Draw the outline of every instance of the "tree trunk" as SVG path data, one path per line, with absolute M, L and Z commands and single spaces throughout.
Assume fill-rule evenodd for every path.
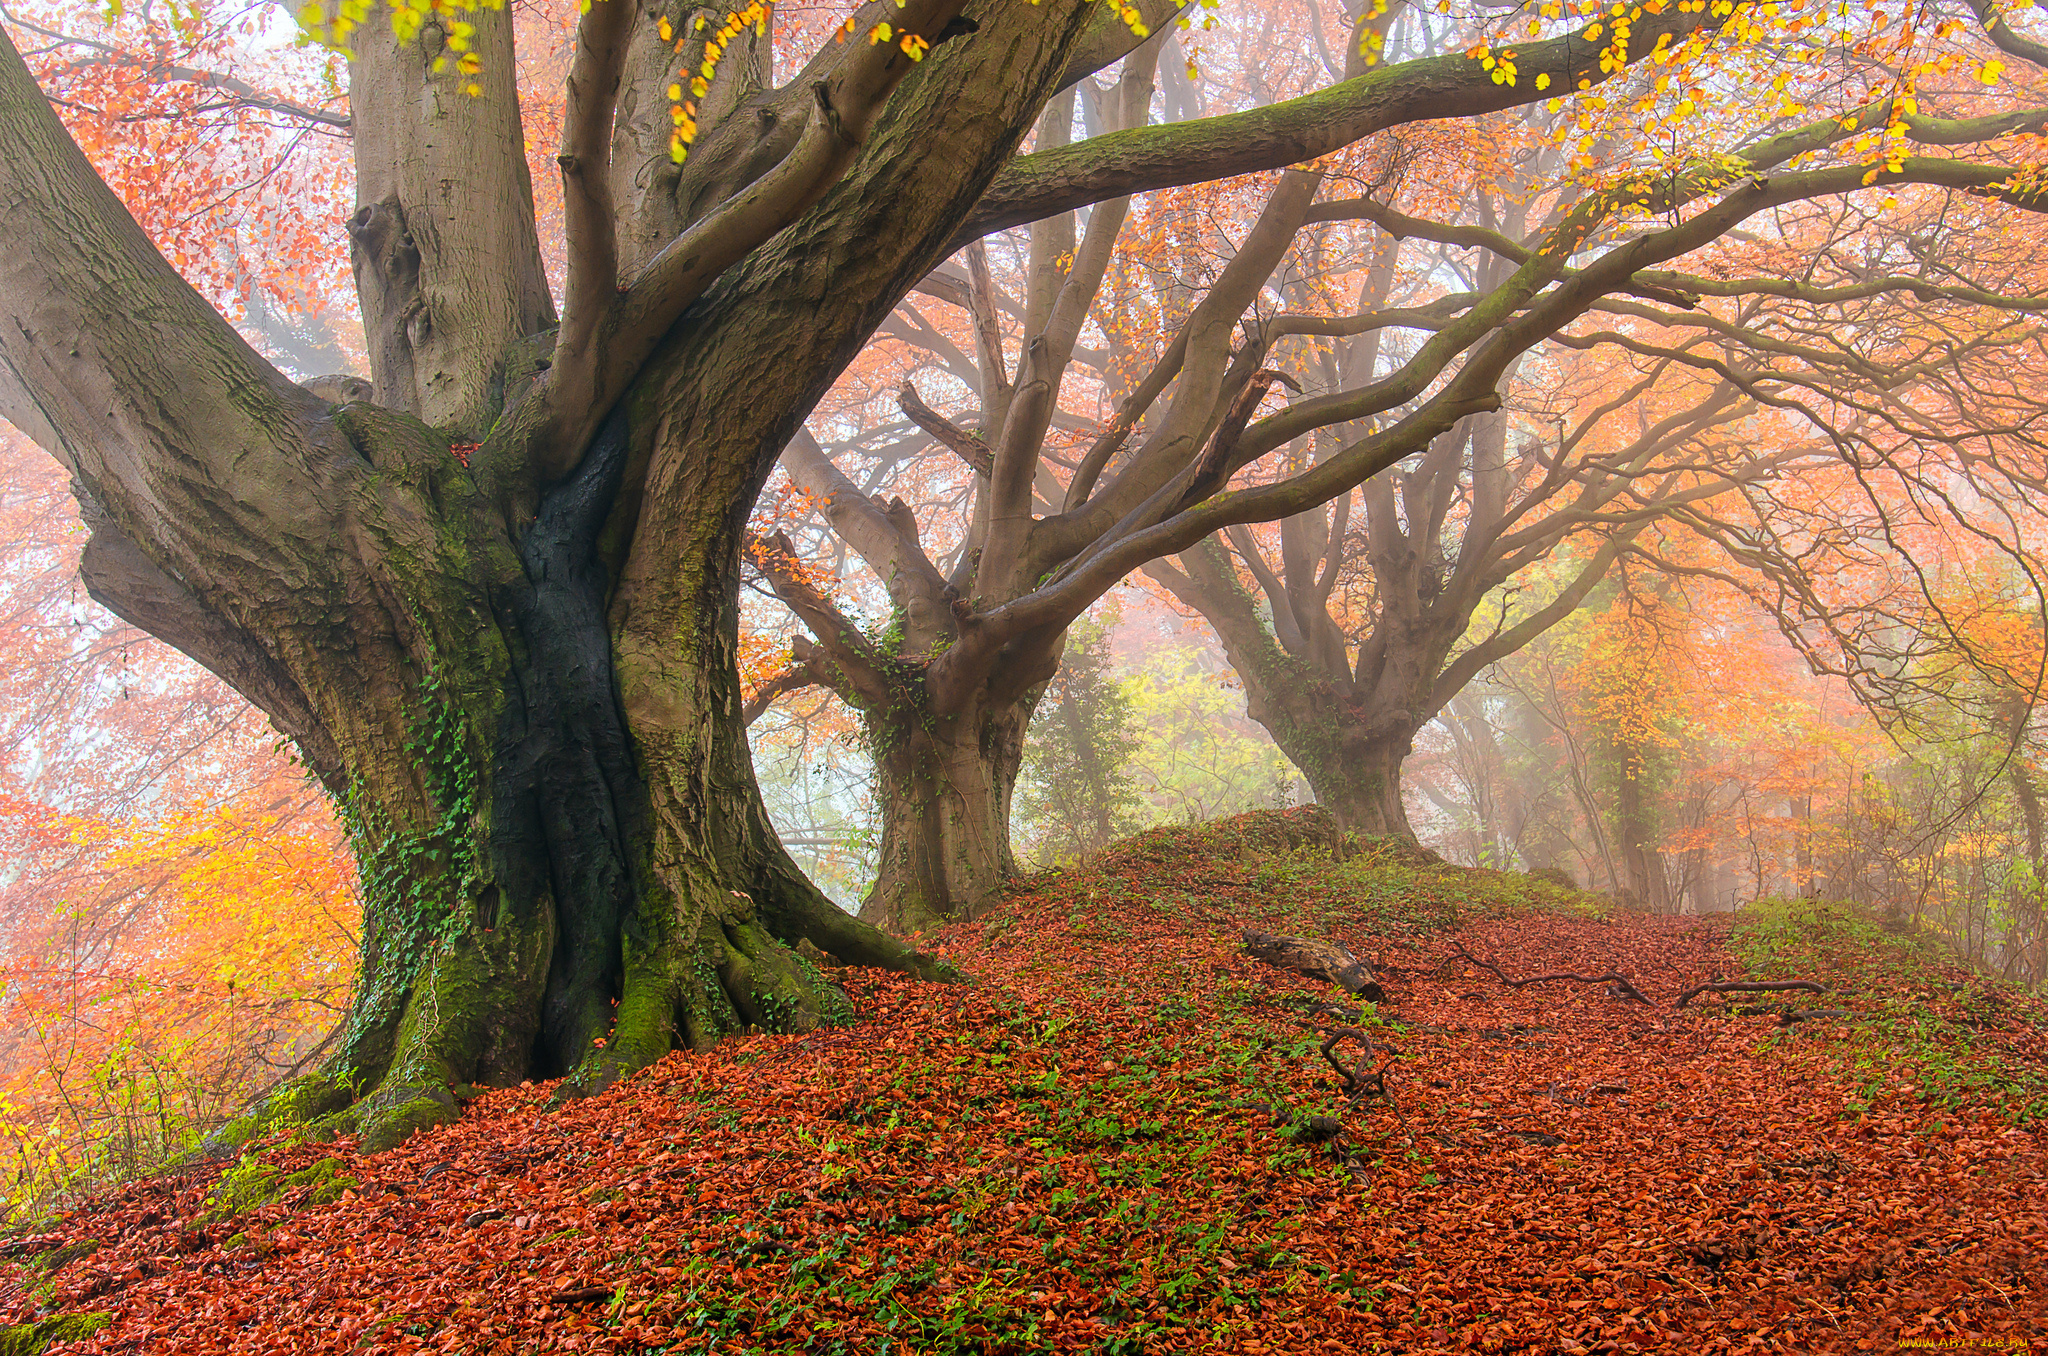
M 947 921 L 971 918 L 992 902 L 1015 867 L 1009 836 L 1011 805 L 1030 717 L 1040 689 L 1034 688 L 1024 699 L 996 708 L 978 707 L 959 717 L 933 717 L 909 706 L 867 718 L 876 754 L 876 774 L 884 818 L 877 879 L 861 910 L 861 920 L 900 935 L 932 930 Z
M 1330 809 L 1345 830 L 1368 836 L 1416 837 L 1405 812 L 1400 768 L 1412 747 L 1412 731 L 1373 732 L 1337 719 L 1331 719 L 1310 747 L 1292 748 L 1305 742 L 1297 735 L 1283 742 L 1275 730 L 1275 740 L 1308 780 L 1319 803 Z M 1319 751 L 1333 751 L 1335 756 L 1314 756 Z
M 815 891 L 780 849 L 761 804 L 737 711 L 737 552 L 709 552 L 668 666 L 667 702 L 660 721 L 630 728 L 612 658 L 608 575 L 597 549 L 628 455 L 626 419 L 615 415 L 573 478 L 544 494 L 534 520 L 514 547 L 487 513 L 451 514 L 436 549 L 403 551 L 393 536 L 366 540 L 367 566 L 347 590 L 414 622 L 405 644 L 371 652 L 359 639 L 336 653 L 306 646 L 290 658 L 326 728 L 337 729 L 348 774 L 341 808 L 360 861 L 366 919 L 358 989 L 336 1058 L 323 1072 L 289 1086 L 257 1119 L 317 1116 L 353 1103 L 366 1147 L 378 1149 L 457 1113 L 451 1088 L 567 1075 L 571 1091 L 592 1091 L 678 1047 L 700 1048 L 745 1026 L 802 1031 L 834 1017 L 844 998 L 783 942 L 806 938 L 846 960 L 936 973 L 933 964 L 848 917 Z M 444 503 L 468 486 L 446 451 L 434 449 L 446 468 L 432 474 Z M 381 709 L 404 733 L 373 738 L 358 713 Z M 722 525 L 729 509 L 707 501 L 699 511 Z M 393 427 L 401 416 L 362 416 Z
M 1352 675 L 1339 643 L 1317 659 L 1288 652 L 1270 630 L 1219 545 L 1212 539 L 1181 555 L 1186 574 L 1158 561 L 1145 571 L 1210 622 L 1245 690 L 1247 714 L 1264 728 L 1345 830 L 1372 836 L 1415 837 L 1403 804 L 1400 771 L 1418 729 L 1436 711 L 1429 689 L 1443 657 L 1426 628 L 1409 628 L 1398 643 L 1388 642 L 1369 682 Z
M 1652 913 L 1669 913 L 1661 853 L 1656 845 L 1655 812 L 1644 783 L 1649 774 L 1639 749 L 1626 744 L 1621 750 L 1615 808 L 1616 831 L 1628 879 L 1623 888 L 1626 903 Z

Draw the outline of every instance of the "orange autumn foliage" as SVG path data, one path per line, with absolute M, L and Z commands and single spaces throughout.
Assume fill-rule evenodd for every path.
M 152 1166 L 186 1149 L 316 1049 L 343 1012 L 354 968 L 357 916 L 353 865 L 320 790 L 275 749 L 275 735 L 212 677 L 90 605 L 75 580 L 81 533 L 59 469 L 17 438 L 0 441 L 0 531 L 12 547 L 0 572 L 0 1067 L 0 1201 L 9 1215 L 35 1211 L 66 1191 Z

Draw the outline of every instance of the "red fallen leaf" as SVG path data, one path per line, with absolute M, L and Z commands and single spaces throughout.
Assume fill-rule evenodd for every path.
M 364 1160 L 348 1144 L 264 1149 L 288 1172 L 338 1154 L 364 1199 L 318 1213 L 266 1206 L 238 1248 L 171 1257 L 162 1240 L 197 1225 L 210 1182 L 142 1182 L 66 1221 L 65 1236 L 103 1239 L 103 1250 L 57 1274 L 67 1305 L 85 1278 L 161 1255 L 157 1270 L 91 1304 L 118 1316 L 83 1352 L 342 1356 L 367 1337 L 412 1350 L 411 1323 L 433 1330 L 424 1347 L 489 1353 L 670 1348 L 694 1323 L 691 1290 L 741 1312 L 786 1308 L 790 1351 L 832 1340 L 878 1350 L 891 1314 L 852 1302 L 884 1273 L 929 1271 L 929 1289 L 897 1292 L 910 1317 L 925 1319 L 987 1276 L 1015 1318 L 1038 1317 L 1046 1351 L 1077 1356 L 1139 1322 L 1162 1325 L 1156 1350 L 1485 1350 L 1542 1333 L 1561 1350 L 1676 1351 L 1739 1348 L 1753 1335 L 1818 1354 L 1885 1333 L 1997 1284 L 2013 1307 L 1985 1307 L 1987 1336 L 2016 1335 L 2048 1309 L 2048 1289 L 2029 1257 L 2048 1244 L 2048 1207 L 2029 1196 L 2034 1137 L 1968 1114 L 1943 1113 L 1958 1133 L 1929 1139 L 1923 1114 L 1874 1113 L 1867 1143 L 1834 1117 L 1844 1088 L 1789 1047 L 1775 1054 L 1706 1022 L 1658 1033 L 1599 1000 L 1416 984 L 1400 1010 L 1413 1023 L 1395 1079 L 1417 1155 L 1385 1109 L 1345 1110 L 1347 1136 L 1386 1154 L 1367 1180 L 1326 1160 L 1274 1159 L 1288 1143 L 1261 1106 L 1324 1107 L 1332 1087 L 1317 1061 L 1286 1056 L 1300 1029 L 1266 1010 L 1298 986 L 1258 986 L 1270 999 L 1244 1003 L 1248 969 L 1204 978 L 1214 942 L 1201 922 L 1125 912 L 1115 976 L 1076 977 L 1068 922 L 1093 874 L 1059 888 L 1011 894 L 1001 951 L 981 945 L 979 921 L 948 932 L 940 944 L 982 982 L 970 997 L 856 969 L 842 972 L 861 1025 L 671 1056 L 630 1084 L 544 1114 L 551 1086 L 496 1091 L 430 1140 Z M 1689 919 L 1603 924 L 1527 916 L 1474 923 L 1462 940 L 1538 970 L 1616 966 L 1678 989 L 1731 965 L 1717 938 L 1691 936 Z M 1111 1286 L 1148 1264 L 1192 1293 L 1105 1305 Z M 1753 1238 L 1759 1255 L 1696 1263 L 1676 1250 L 1692 1232 Z M 1471 1133 L 1467 1112 L 1482 1108 L 1502 1132 L 1560 1133 L 1571 1147 L 1553 1154 Z M 1418 975 L 1442 959 L 1437 938 L 1410 945 L 1350 932 Z M 627 1283 L 645 1312 L 609 1328 L 611 1289 L 575 1281 L 596 1273 Z M 495 1201 L 536 1232 L 461 1229 L 464 1216 Z M 1135 1172 L 1171 1229 L 1129 1227 Z M 1287 915 L 1244 905 L 1243 921 L 1286 931 Z M 0 1323 L 31 1301 L 0 1281 Z M 1201 1016 L 1184 1022 L 1156 1013 L 1163 993 Z M 1153 879 L 1132 872 L 1113 894 L 1144 896 Z M 992 1347 L 993 1315 L 961 1328 Z M 1627 1082 L 1626 1099 L 1591 1097 L 1607 1079 Z

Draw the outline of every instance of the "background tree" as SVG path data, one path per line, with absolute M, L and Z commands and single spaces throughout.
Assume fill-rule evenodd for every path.
M 2031 427 L 2038 414 L 2006 391 L 2008 347 L 2031 324 L 2032 292 L 1992 247 L 1979 263 L 1971 249 L 1986 242 L 1966 223 L 1950 233 L 1927 226 L 1945 195 L 1918 197 L 1897 234 L 1933 233 L 1942 243 L 1893 275 L 1873 268 L 1889 243 L 1863 208 L 1812 201 L 1772 213 L 1767 245 L 1754 238 L 1720 242 L 1672 270 L 1638 273 L 1636 294 L 1604 298 L 1508 373 L 1503 410 L 1470 418 L 1409 462 L 1264 536 L 1240 528 L 1147 571 L 1214 626 L 1245 683 L 1248 706 L 1344 823 L 1366 832 L 1411 835 L 1399 772 L 1418 732 L 1482 671 L 1571 615 L 1654 521 L 1787 497 L 1820 504 L 1844 446 L 1902 386 L 1939 388 L 1945 398 L 1917 426 L 1944 429 Z M 1537 234 L 1573 211 L 1577 192 L 1557 172 L 1571 151 L 1537 118 L 1537 136 L 1517 154 L 1499 150 L 1517 131 L 1502 117 L 1493 160 L 1471 155 L 1447 183 L 1419 161 L 1401 191 L 1416 203 L 1364 202 L 1357 210 L 1396 238 L 1433 242 L 1453 252 L 1404 286 L 1389 258 L 1366 277 L 1359 305 L 1382 304 L 1398 287 L 1410 308 L 1440 303 L 1448 285 L 1485 288 L 1529 255 Z M 1304 354 L 1303 381 L 1339 385 L 1390 361 L 1377 332 Z M 1913 115 L 1900 134 L 1953 144 L 2039 126 L 2038 113 L 1943 121 Z M 1761 137 L 1746 154 L 1765 159 L 1810 142 L 1811 132 Z M 1555 564 L 1538 589 L 1513 585 L 1544 561 Z M 1844 121 L 1863 128 L 1878 116 L 1872 104 Z M 1952 81 L 1943 93 L 1966 106 L 1977 99 Z M 1454 209 L 1439 221 L 1418 214 L 1435 201 Z M 1328 442 L 1295 449 L 1303 462 L 1324 454 Z M 1866 336 L 1831 350 L 1822 335 Z
M 1079 233 L 1070 221 L 1038 222 L 1018 297 L 1004 299 L 984 261 L 935 294 L 958 303 L 974 335 L 963 344 L 915 313 L 896 332 L 960 376 L 970 407 L 948 419 L 911 391 L 900 399 L 906 417 L 956 453 L 975 478 L 957 531 L 848 476 L 818 437 L 800 437 L 783 459 L 793 481 L 886 593 L 887 620 L 868 623 L 833 599 L 787 539 L 764 543 L 755 563 L 809 631 L 796 656 L 808 677 L 835 685 L 863 715 L 880 772 L 882 863 L 863 915 L 902 929 L 975 910 L 1011 867 L 1007 809 L 1033 700 L 1057 664 L 1063 624 L 1132 566 L 1204 521 L 1283 520 L 1349 487 L 1368 468 L 1417 457 L 1401 478 L 1377 482 L 1357 540 L 1301 517 L 1280 552 L 1298 566 L 1280 622 L 1323 667 L 1296 670 L 1247 599 L 1229 600 L 1228 570 L 1186 563 L 1187 592 L 1232 615 L 1248 689 L 1327 798 L 1363 829 L 1407 832 L 1397 772 L 1415 730 L 1476 672 L 1572 610 L 1646 522 L 1827 449 L 1809 434 L 1782 450 L 1729 452 L 1709 431 L 1762 408 L 1749 365 L 1706 377 L 1665 356 L 1623 376 L 1627 395 L 1587 394 L 1558 453 L 1494 414 L 1503 392 L 1467 384 L 1489 369 L 1505 379 L 1537 344 L 1606 346 L 1566 333 L 1589 310 L 1654 327 L 1663 312 L 1633 308 L 1636 295 L 1686 310 L 1705 297 L 1778 296 L 1777 259 L 1753 282 L 1743 250 L 1721 256 L 1707 213 L 1684 219 L 1663 195 L 1689 198 L 1688 172 L 1765 195 L 1755 210 L 1784 215 L 1814 197 L 1971 172 L 1892 149 L 1874 172 L 1859 157 L 1895 131 L 1901 145 L 1978 145 L 2042 125 L 2039 109 L 1944 121 L 1904 115 L 1889 96 L 1835 117 L 1757 136 L 1738 152 L 1658 148 L 1658 171 L 1622 171 L 1631 206 L 1586 183 L 1575 148 L 1613 133 L 1564 128 L 1546 154 L 1557 184 L 1507 200 L 1481 224 L 1424 221 L 1369 196 L 1314 202 L 1324 185 L 1298 170 L 1257 199 L 1257 218 L 1236 235 L 1217 229 L 1199 248 L 1228 261 L 1202 289 L 1183 267 L 1137 307 L 1113 282 L 1129 204 L 1103 204 Z M 1539 614 L 1506 618 L 1492 635 L 1463 647 L 1470 621 L 1497 587 L 1575 533 L 1604 537 L 1580 573 Z M 1387 623 L 1374 640 L 1292 617 L 1324 606 L 1355 542 L 1366 542 Z M 1462 289 L 1432 288 L 1412 305 L 1385 305 L 1407 238 L 1481 252 Z M 1641 267 L 1606 284 L 1591 266 L 1546 293 L 1557 249 L 1608 245 L 1689 261 L 1702 275 Z M 1113 353 L 1137 309 L 1153 318 L 1155 364 L 1079 373 L 1076 346 L 1089 325 Z M 1326 344 L 1314 392 L 1261 420 L 1255 417 L 1307 338 L 1360 342 L 1347 364 Z M 1128 63 L 1122 85 L 1092 102 L 1099 118 L 1135 122 L 1149 97 Z M 1116 409 L 1086 446 L 1051 438 L 1059 410 Z M 1430 336 L 1379 366 L 1379 335 L 1396 329 Z M 1270 295 L 1310 307 L 1252 318 L 1244 344 L 1228 337 Z M 1345 268 L 1357 277 L 1358 305 L 1319 306 Z M 1670 129 L 1718 147 L 1728 128 L 1673 119 Z M 1389 177 L 1398 152 L 1345 167 L 1369 183 Z M 1070 136 L 1075 115 L 1055 107 L 1039 129 L 1042 141 Z M 1938 296 L 1963 307 L 1999 305 L 1999 298 L 1964 287 Z M 1636 120 L 1655 86 L 1649 78 L 1615 116 Z M 1842 91 L 1830 75 L 1795 92 L 1823 102 Z M 1654 389 L 1667 404 L 1618 435 Z M 1618 376 L 1598 364 L 1578 375 L 1584 392 Z M 1322 448 L 1246 469 L 1319 434 Z M 1017 317 L 1017 367 L 1009 366 L 1007 316 Z M 1778 338 L 1760 331 L 1752 347 L 1767 358 Z M 1389 12 L 1353 22 L 1393 30 Z M 1358 237 L 1381 242 L 1366 268 Z M 1444 36 L 1417 20 L 1418 42 Z

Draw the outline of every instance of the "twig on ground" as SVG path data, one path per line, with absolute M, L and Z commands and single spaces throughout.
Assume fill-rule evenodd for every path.
M 1703 993 L 1727 994 L 1734 993 L 1808 992 L 1818 994 L 1828 992 L 1827 987 L 1817 981 L 1802 979 L 1798 980 L 1763 982 L 1706 982 L 1687 990 L 1676 999 L 1675 1008 L 1684 1009 L 1692 999 Z
M 1777 1017 L 1778 1025 L 1789 1026 L 1801 1021 L 1816 1019 L 1849 1017 L 1855 1015 L 1851 1010 L 1841 1009 L 1788 1009 L 1780 1012 Z
M 1359 1027 L 1318 1027 L 1327 1035 L 1320 1048 L 1323 1056 L 1339 1075 L 1345 1095 L 1354 1104 L 1368 1097 L 1378 1096 L 1393 1110 L 1406 1135 L 1407 1131 L 1405 1115 L 1392 1095 L 1386 1078 L 1394 1061 L 1390 1057 L 1373 1074 L 1362 1076 L 1343 1064 L 1334 1053 L 1336 1045 L 1347 1039 L 1356 1041 L 1365 1047 L 1369 1059 L 1376 1053 L 1376 1048 L 1369 1034 Z

